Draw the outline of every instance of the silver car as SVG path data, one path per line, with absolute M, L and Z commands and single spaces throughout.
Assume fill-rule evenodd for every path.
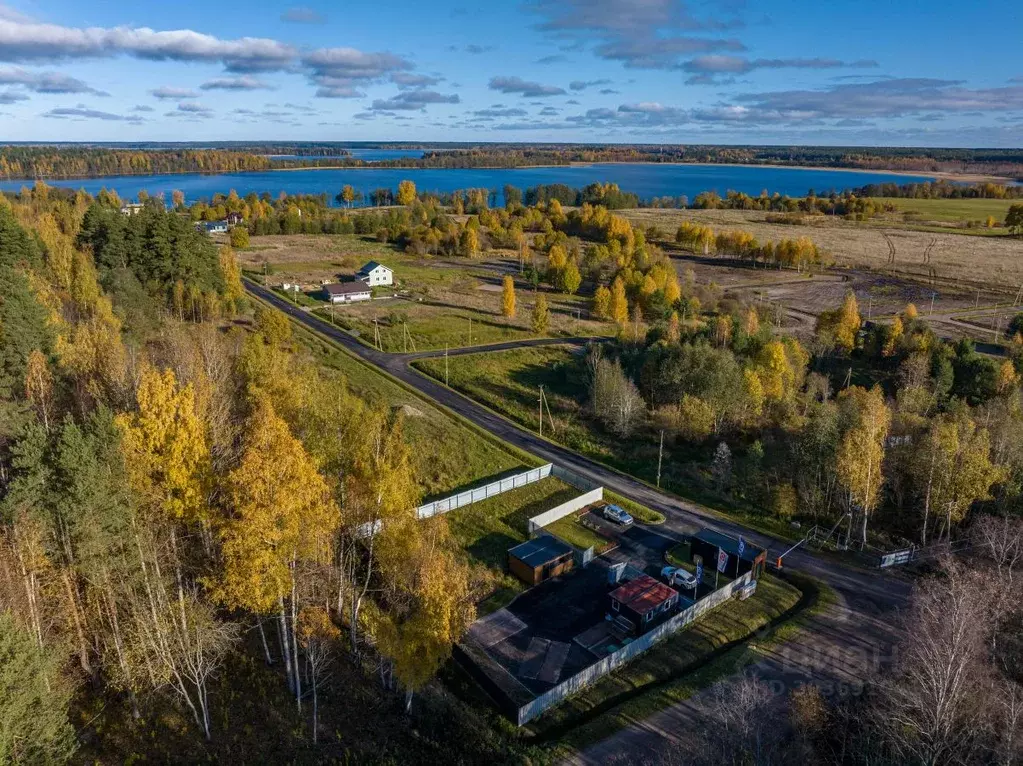
M 609 504 L 604 507 L 603 512 L 604 518 L 624 526 L 632 525 L 634 521 L 633 517 L 627 512 L 617 505 Z

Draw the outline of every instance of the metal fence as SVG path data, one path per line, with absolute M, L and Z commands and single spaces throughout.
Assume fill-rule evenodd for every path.
M 528 520 L 528 530 L 531 535 L 535 532 L 574 512 L 603 499 L 603 487 L 598 487 L 540 514 Z
M 546 710 L 595 682 L 604 676 L 648 650 L 656 643 L 667 638 L 691 623 L 706 611 L 723 603 L 752 580 L 752 572 L 747 573 L 693 604 L 661 625 L 593 664 L 519 708 L 517 714 L 517 722 L 520 727 L 537 717 Z
M 423 519 L 454 510 L 538 481 L 551 475 L 553 468 L 552 464 L 546 464 L 537 468 L 492 482 L 486 485 L 454 494 L 423 505 L 417 508 L 417 518 Z

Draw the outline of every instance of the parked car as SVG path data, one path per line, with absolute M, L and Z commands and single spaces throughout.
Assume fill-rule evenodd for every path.
M 695 575 L 681 568 L 670 566 L 664 566 L 661 571 L 662 578 L 670 585 L 687 589 L 693 589 L 699 584 Z
M 633 517 L 623 509 L 616 505 L 610 504 L 603 507 L 603 514 L 604 518 L 614 522 L 623 526 L 627 526 L 634 523 Z

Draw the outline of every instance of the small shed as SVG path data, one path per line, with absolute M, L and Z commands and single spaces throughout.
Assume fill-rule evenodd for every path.
M 679 594 L 674 589 L 646 574 L 642 574 L 613 590 L 608 596 L 611 618 L 619 623 L 621 617 L 629 621 L 637 633 L 641 633 L 652 627 L 664 616 L 668 615 L 678 603 Z
M 366 264 L 357 272 L 356 277 L 367 285 L 372 286 L 393 285 L 393 270 L 375 261 L 371 261 Z
M 508 565 L 510 571 L 527 584 L 533 586 L 572 570 L 574 563 L 574 551 L 569 545 L 550 535 L 543 535 L 511 548 L 508 552 Z
M 734 579 L 752 570 L 754 579 L 759 579 L 766 563 L 766 550 L 745 541 L 743 553 L 739 554 L 739 539 L 705 528 L 690 537 L 690 549 L 692 557 L 698 555 L 702 557 L 705 571 L 712 573 L 717 567 L 719 551 L 728 556 L 722 575 Z
M 365 300 L 369 300 L 372 296 L 371 288 L 364 283 L 359 281 L 354 282 L 330 283 L 323 285 L 321 289 L 326 300 L 333 304 L 353 302 Z

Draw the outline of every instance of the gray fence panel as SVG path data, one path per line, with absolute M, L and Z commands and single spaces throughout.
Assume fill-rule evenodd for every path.
M 513 476 L 504 478 L 475 489 L 469 490 L 428 503 L 417 508 L 417 518 L 423 519 L 454 510 L 517 488 L 522 487 L 550 476 L 554 467 L 550 464 L 546 464 L 537 468 L 531 469 Z
M 600 501 L 603 497 L 603 487 L 597 487 L 575 498 L 538 515 L 528 520 L 528 531 L 532 533 L 586 506 Z
M 689 624 L 706 611 L 719 605 L 730 598 L 742 587 L 751 581 L 752 573 L 748 572 L 741 577 L 702 599 L 661 625 L 544 693 L 519 709 L 518 714 L 518 725 L 522 726 L 535 718 L 548 709 L 593 683 L 620 666 L 646 651 L 656 643 L 670 636 Z

